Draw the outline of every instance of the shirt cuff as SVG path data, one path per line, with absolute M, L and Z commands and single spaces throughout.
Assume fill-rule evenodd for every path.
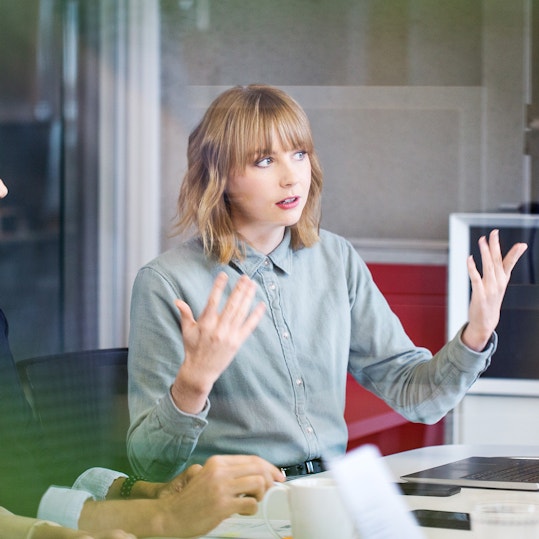
M 40 502 L 38 510 L 38 518 L 59 523 L 60 525 L 74 529 L 78 529 L 78 523 L 84 503 L 89 499 L 93 499 L 91 494 L 84 491 L 66 488 L 51 486 L 45 493 Z
M 205 419 L 207 416 L 210 408 L 210 404 L 209 399 L 206 399 L 205 405 L 201 412 L 197 414 L 193 414 L 184 412 L 176 405 L 172 396 L 171 387 L 168 392 L 168 399 L 170 403 L 176 411 L 183 416 L 198 419 Z
M 497 348 L 498 340 L 497 332 L 493 332 L 488 341 L 486 345 L 482 351 L 478 352 L 470 348 L 464 343 L 462 339 L 462 334 L 467 326 L 466 322 L 460 329 L 457 334 L 456 339 L 458 344 L 462 349 L 466 351 L 469 356 L 479 359 L 487 358 L 488 359 L 493 355 Z
M 104 468 L 95 467 L 87 470 L 79 476 L 73 485 L 73 488 L 90 493 L 96 500 L 104 500 L 106 497 L 111 486 L 115 480 L 121 477 L 127 477 L 125 473 L 118 472 Z

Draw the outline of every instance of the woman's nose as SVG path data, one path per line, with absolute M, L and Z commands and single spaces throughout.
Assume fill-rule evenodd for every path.
M 287 164 L 283 164 L 280 173 L 280 182 L 282 186 L 289 186 L 297 184 L 299 180 L 296 172 L 293 167 Z

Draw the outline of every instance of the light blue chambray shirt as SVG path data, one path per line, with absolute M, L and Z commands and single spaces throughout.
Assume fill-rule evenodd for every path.
M 200 240 L 191 240 L 160 255 L 139 271 L 133 288 L 129 348 L 129 401 L 131 424 L 128 435 L 128 453 L 134 470 L 152 480 L 167 480 L 191 463 L 203 463 L 211 454 L 256 454 L 281 467 L 317 457 L 332 458 L 346 451 L 347 431 L 344 415 L 347 370 L 359 382 L 411 421 L 434 423 L 454 407 L 490 361 L 497 340 L 494 334 L 485 352 L 477 353 L 464 346 L 458 335 L 433 358 L 427 349 L 415 347 L 372 279 L 368 269 L 348 240 L 323 230 L 319 242 L 312 247 L 292 251 L 288 231 L 280 245 L 268 257 L 246 246 L 246 258 L 223 266 L 205 257 Z M 215 276 L 222 270 L 229 276 L 225 297 L 244 273 L 258 284 L 255 302 L 262 301 L 268 306 L 263 319 L 214 386 L 205 409 L 198 415 L 183 414 L 174 404 L 169 392 L 184 355 L 178 312 L 173 301 L 179 297 L 189 304 L 196 319 L 205 307 Z

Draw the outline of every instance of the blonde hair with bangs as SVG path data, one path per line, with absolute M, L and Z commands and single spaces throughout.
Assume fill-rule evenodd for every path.
M 318 239 L 321 209 L 322 172 L 314 147 L 310 125 L 306 114 L 299 104 L 282 90 L 268 85 L 251 85 L 234 87 L 219 95 L 208 108 L 201 121 L 189 136 L 187 153 L 188 167 L 181 186 L 178 201 L 178 232 L 194 230 L 201 236 L 206 253 L 217 258 L 222 263 L 228 263 L 234 258 L 243 258 L 230 213 L 230 208 L 226 193 L 228 179 L 232 174 L 240 173 L 259 156 L 271 153 L 275 135 L 285 150 L 302 149 L 308 153 L 311 165 L 311 184 L 308 198 L 300 219 L 291 229 L 292 248 L 297 249 L 313 245 Z

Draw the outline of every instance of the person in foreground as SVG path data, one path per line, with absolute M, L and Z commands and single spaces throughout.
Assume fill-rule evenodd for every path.
M 193 537 L 205 534 L 233 514 L 252 515 L 257 512 L 258 504 L 268 489 L 284 479 L 279 470 L 259 457 L 250 455 L 218 455 L 210 458 L 203 466 L 193 465 L 168 483 L 160 484 L 137 480 L 128 499 L 121 499 L 121 488 L 126 480 L 125 475 L 100 468 L 92 468 L 81 475 L 71 489 L 50 487 L 41 500 L 38 516 L 73 527 L 95 532 L 115 528 L 126 530 L 140 537 Z
M 8 341 L 8 324 L 4 313 L 0 309 L 0 539 L 126 539 L 134 537 L 119 530 L 109 531 L 92 535 L 84 532 L 62 527 L 56 523 L 41 519 L 34 518 L 40 497 L 48 486 L 48 474 L 39 457 L 40 445 L 40 433 L 37 422 L 33 419 L 30 407 L 25 397 Z M 4 183 L 0 179 L 0 198 L 4 198 L 8 192 Z M 8 508 L 19 513 L 15 516 Z
M 128 478 L 125 474 L 101 468 L 90 468 L 78 478 L 72 488 L 49 486 L 54 477 L 54 470 L 47 470 L 46 459 L 42 459 L 39 424 L 33 420 L 30 407 L 25 398 L 9 344 L 8 325 L 4 312 L 0 311 L 0 539 L 128 539 L 137 537 L 191 537 L 203 534 L 214 528 L 224 519 L 236 513 L 249 515 L 257 512 L 257 503 L 275 482 L 284 480 L 281 472 L 260 457 L 243 455 L 227 455 L 211 457 L 204 466 L 194 465 L 168 483 L 154 483 Z M 0 179 L 0 199 L 7 195 L 7 188 Z
M 258 454 L 292 475 L 321 471 L 324 459 L 345 453 L 348 432 L 343 415 L 347 372 L 410 421 L 434 423 L 457 404 L 470 386 L 488 366 L 496 346 L 495 329 L 499 319 L 501 303 L 514 265 L 527 247 L 516 243 L 503 259 L 497 230 L 480 240 L 482 276 L 471 258 L 468 262 L 472 291 L 468 322 L 435 356 L 412 343 L 373 281 L 367 267 L 347 240 L 319 227 L 322 175 L 306 113 L 291 97 L 279 89 L 264 84 L 230 88 L 215 99 L 188 139 L 188 168 L 181 187 L 178 202 L 180 232 L 194 232 L 193 236 L 140 268 L 132 292 L 128 370 L 131 423 L 128 435 L 128 455 L 136 472 L 154 480 L 167 479 L 190 464 L 205 461 L 211 454 L 242 452 Z

